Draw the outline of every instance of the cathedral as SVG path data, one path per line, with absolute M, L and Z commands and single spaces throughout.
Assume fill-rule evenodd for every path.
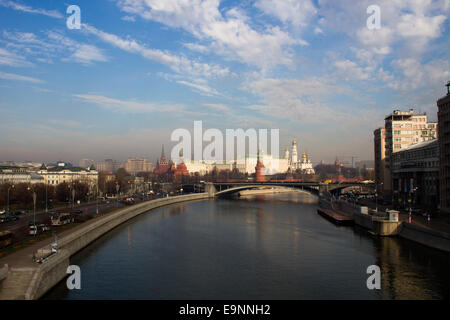
M 287 159 L 290 170 L 294 171 L 299 170 L 304 174 L 315 174 L 315 172 L 311 161 L 306 153 L 301 154 L 301 159 L 298 159 L 298 155 L 296 139 L 292 143 L 292 151 L 291 155 L 288 148 L 286 148 L 285 153 L 285 159 Z

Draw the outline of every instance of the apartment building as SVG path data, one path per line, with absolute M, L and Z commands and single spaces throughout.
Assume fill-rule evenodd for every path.
M 406 148 L 410 145 L 432 140 L 437 139 L 437 122 L 429 122 L 426 114 L 415 114 L 413 109 L 406 111 L 394 110 L 391 114 L 385 117 L 385 126 L 374 131 L 375 161 L 375 175 L 379 190 L 386 198 L 390 198 L 392 194 L 391 159 L 392 154 Z

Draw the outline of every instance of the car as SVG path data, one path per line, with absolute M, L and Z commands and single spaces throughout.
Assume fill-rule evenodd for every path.
M 82 210 L 78 209 L 74 210 L 70 213 L 75 214 L 81 214 L 84 212 Z
M 26 215 L 27 213 L 27 211 L 25 210 L 17 210 L 17 212 L 16 210 L 14 214 L 17 216 L 20 215 Z
M 9 211 L 4 211 L 4 213 L 0 215 L 0 223 L 8 222 L 11 221 L 15 221 L 19 220 L 19 217 L 15 215 Z

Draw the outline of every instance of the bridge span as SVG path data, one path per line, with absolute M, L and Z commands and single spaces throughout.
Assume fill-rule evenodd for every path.
M 268 187 L 282 187 L 302 190 L 318 196 L 323 193 L 336 194 L 340 193 L 344 189 L 350 187 L 359 187 L 361 186 L 372 187 L 372 184 L 362 183 L 344 183 L 328 184 L 317 182 L 252 182 L 217 182 L 213 183 L 205 183 L 205 191 L 209 193 L 212 196 L 228 196 L 246 190 L 256 189 L 267 186 Z

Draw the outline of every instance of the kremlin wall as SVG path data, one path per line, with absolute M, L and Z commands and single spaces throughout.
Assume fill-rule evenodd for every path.
M 172 172 L 177 180 L 184 175 L 188 175 L 194 173 L 199 173 L 201 176 L 208 173 L 215 169 L 219 171 L 237 169 L 240 173 L 247 174 L 271 175 L 280 173 L 293 172 L 300 170 L 301 173 L 315 175 L 312 163 L 307 154 L 303 153 L 299 160 L 296 140 L 293 140 L 291 150 L 286 148 L 284 158 L 276 158 L 269 154 L 264 152 L 264 150 L 260 150 L 257 155 L 248 155 L 243 159 L 238 160 L 231 163 L 219 163 L 208 161 L 197 161 L 184 159 L 182 150 L 181 149 L 178 163 L 176 164 L 171 161 L 167 161 L 163 145 L 161 156 L 157 163 L 154 173 L 159 175 Z

